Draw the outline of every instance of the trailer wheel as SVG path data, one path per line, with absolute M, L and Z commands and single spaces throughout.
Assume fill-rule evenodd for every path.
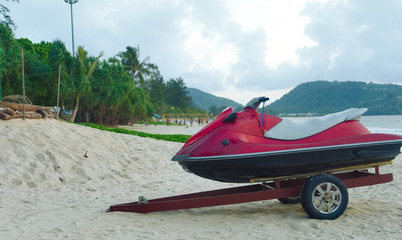
M 348 203 L 348 193 L 346 187 L 342 181 L 338 178 L 332 175 L 325 174 L 321 174 L 313 177 L 308 180 L 303 187 L 301 195 L 301 203 L 304 210 L 311 218 L 320 219 L 335 219 L 342 215 L 346 208 Z
M 296 197 L 280 198 L 278 199 L 280 203 L 281 202 L 283 204 L 296 204 L 301 202 L 300 197 L 301 196 L 296 196 Z

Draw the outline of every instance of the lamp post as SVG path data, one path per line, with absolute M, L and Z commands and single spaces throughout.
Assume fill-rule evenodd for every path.
M 71 21 L 72 37 L 72 53 L 73 57 L 75 56 L 74 51 L 75 47 L 74 49 L 74 37 L 73 22 L 73 9 L 72 5 L 78 2 L 80 0 L 64 0 L 65 2 L 70 4 L 71 14 Z

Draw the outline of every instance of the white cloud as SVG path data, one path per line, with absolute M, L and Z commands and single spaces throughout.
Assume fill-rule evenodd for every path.
M 260 0 L 258 1 L 235 1 L 235 5 L 232 1 L 227 1 L 227 5 L 231 14 L 233 21 L 240 25 L 243 31 L 253 32 L 261 28 L 265 31 L 267 37 L 266 42 L 267 47 L 265 61 L 268 66 L 272 68 L 276 68 L 278 64 L 285 62 L 290 62 L 295 64 L 299 64 L 299 57 L 296 50 L 300 48 L 314 46 L 316 43 L 309 39 L 304 33 L 304 27 L 309 23 L 310 19 L 305 16 L 300 16 L 300 12 L 304 9 L 305 1 L 268 1 Z
M 202 33 L 205 27 L 201 24 L 197 24 L 192 22 L 186 21 L 182 21 L 182 27 L 185 33 L 184 34 L 186 37 L 184 45 L 185 45 L 185 50 L 192 56 L 193 62 L 190 71 L 197 68 L 211 70 L 216 70 L 226 72 L 230 70 L 231 65 L 235 64 L 238 60 L 238 56 L 236 47 L 230 42 L 222 40 L 220 36 L 216 33 L 205 36 Z

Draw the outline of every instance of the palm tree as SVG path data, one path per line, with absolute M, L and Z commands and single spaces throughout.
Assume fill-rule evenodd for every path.
M 88 58 L 88 52 L 84 50 L 83 46 L 79 46 L 77 54 L 78 64 L 78 70 L 77 68 L 78 76 L 77 81 L 73 92 L 75 105 L 70 121 L 75 122 L 76 115 L 78 110 L 80 97 L 84 95 L 88 95 L 90 88 L 90 79 L 97 63 L 99 59 L 103 56 L 103 51 L 94 59 Z
M 144 75 L 146 75 L 150 74 L 152 69 L 153 69 L 153 65 L 148 63 L 150 57 L 146 57 L 144 60 L 140 61 L 140 54 L 139 47 L 135 48 L 130 46 L 127 46 L 125 52 L 121 52 L 117 55 L 121 58 L 121 61 L 125 69 L 129 71 L 130 76 L 133 78 L 133 83 L 135 87 L 137 77 L 140 81 L 141 85 L 144 85 Z
M 15 30 L 16 29 L 16 25 L 15 24 L 9 15 L 9 9 L 2 4 L 0 4 L 0 16 L 1 14 L 4 19 L 4 21 L 8 25 Z M 10 0 L 13 2 L 19 2 L 19 0 Z M 3 20 L 0 19 L 0 21 L 3 21 Z

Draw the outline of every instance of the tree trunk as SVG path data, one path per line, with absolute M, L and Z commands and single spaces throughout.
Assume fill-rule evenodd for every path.
M 102 104 L 100 107 L 100 113 L 99 120 L 100 124 L 104 125 L 102 124 L 104 124 L 104 120 L 105 114 L 104 116 L 105 112 L 105 108 Z
M 70 121 L 73 122 L 74 122 L 77 114 L 79 103 L 79 96 L 77 96 L 76 99 L 76 104 L 73 111 Z
M 64 102 L 65 98 L 63 96 L 62 99 L 59 113 L 59 117 L 60 117 L 65 120 L 67 119 L 65 114 L 63 110 L 64 110 Z
M 133 67 L 132 71 L 133 77 L 132 76 L 133 80 L 133 84 L 135 88 L 136 87 L 136 83 L 135 78 L 137 70 Z
M 23 104 L 18 103 L 2 102 L 1 101 L 0 105 L 10 108 L 17 111 L 23 111 Z M 39 109 L 50 109 L 48 110 L 55 108 L 53 107 L 48 107 L 35 105 L 31 105 L 25 104 L 25 110 L 28 111 L 35 111 Z

